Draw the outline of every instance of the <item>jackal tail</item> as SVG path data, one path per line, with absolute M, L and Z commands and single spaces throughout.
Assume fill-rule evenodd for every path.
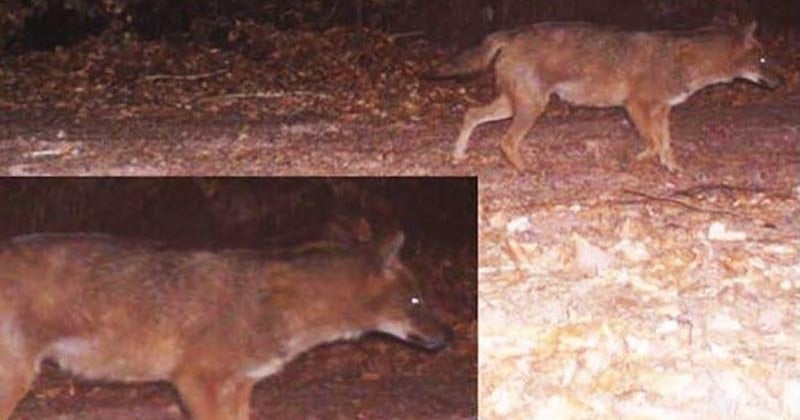
M 459 76 L 466 76 L 481 72 L 489 68 L 493 63 L 495 59 L 505 45 L 507 40 L 506 34 L 500 33 L 497 33 L 487 36 L 480 45 L 462 52 L 445 61 L 430 72 L 427 76 L 431 78 L 447 78 Z

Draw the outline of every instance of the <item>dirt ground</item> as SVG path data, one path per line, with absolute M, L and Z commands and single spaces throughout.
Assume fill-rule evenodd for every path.
M 737 103 L 718 93 L 732 87 L 719 87 L 674 109 L 671 120 L 673 147 L 684 172 L 671 175 L 652 161 L 638 162 L 632 158 L 643 146 L 621 109 L 576 109 L 557 104 L 538 122 L 522 146 L 530 171 L 516 174 L 502 158 L 497 143 L 507 123 L 483 126 L 476 131 L 466 161 L 454 166 L 447 160 L 465 105 L 449 103 L 445 112 L 383 123 L 312 117 L 257 119 L 215 116 L 76 116 L 68 112 L 8 107 L 0 117 L 0 173 L 11 175 L 373 175 L 478 175 L 480 200 L 479 257 L 479 383 L 477 396 L 464 393 L 467 378 L 450 377 L 452 384 L 433 389 L 411 371 L 395 376 L 329 377 L 313 363 L 321 352 L 358 352 L 358 346 L 339 345 L 306 355 L 283 373 L 262 383 L 255 392 L 256 407 L 280 418 L 302 405 L 338 394 L 338 404 L 310 414 L 310 418 L 470 418 L 469 399 L 478 399 L 481 418 L 694 418 L 797 418 L 800 414 L 800 203 L 800 94 L 795 87 L 771 93 L 737 83 L 734 88 L 746 100 Z M 175 396 L 162 386 L 84 388 L 55 373 L 40 380 L 33 395 L 20 406 L 18 418 L 72 418 L 59 413 L 81 409 L 87 392 L 93 409 L 79 418 L 178 418 Z M 408 357 L 432 375 L 445 374 L 454 356 L 438 358 L 393 350 L 394 357 Z M 152 402 L 137 415 L 124 408 L 145 397 Z M 294 382 L 292 374 L 301 370 L 306 381 Z M 382 363 L 366 355 L 359 363 Z

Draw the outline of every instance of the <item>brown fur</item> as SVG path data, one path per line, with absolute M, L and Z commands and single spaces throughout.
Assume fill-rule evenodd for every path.
M 30 387 L 42 359 L 53 359 L 62 367 L 89 379 L 128 381 L 167 380 L 176 386 L 191 416 L 198 420 L 248 419 L 251 389 L 258 380 L 274 373 L 295 356 L 323 342 L 357 337 L 368 331 L 384 332 L 429 349 L 439 349 L 451 333 L 420 300 L 420 283 L 398 258 L 404 235 L 400 234 L 379 243 L 351 249 L 336 248 L 306 250 L 293 258 L 274 260 L 255 250 L 214 251 L 184 251 L 165 249 L 156 244 L 125 241 L 104 235 L 34 235 L 16 238 L 0 245 L 0 419 L 8 418 Z
M 668 120 L 671 107 L 684 101 L 694 92 L 708 85 L 744 78 L 771 88 L 781 83 L 780 77 L 766 69 L 760 47 L 754 36 L 755 23 L 742 27 L 716 25 L 688 31 L 630 32 L 583 23 L 542 23 L 516 30 L 499 32 L 489 35 L 480 46 L 460 54 L 438 68 L 433 75 L 437 77 L 448 77 L 476 72 L 493 66 L 499 95 L 491 104 L 467 110 L 452 156 L 457 161 L 464 158 L 470 135 L 477 126 L 486 122 L 512 118 L 511 125 L 501 141 L 502 151 L 516 169 L 523 170 L 525 165 L 518 151 L 519 143 L 545 108 L 552 93 L 573 104 L 603 107 L 623 106 L 641 135 L 649 145 L 637 157 L 643 159 L 658 155 L 661 164 L 673 172 L 679 169 L 670 146 Z

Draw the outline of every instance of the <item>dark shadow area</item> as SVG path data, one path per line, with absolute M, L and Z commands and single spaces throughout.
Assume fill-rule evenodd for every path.
M 782 0 L 755 1 L 739 0 L 699 1 L 643 0 L 604 1 L 584 0 L 557 2 L 542 0 L 470 0 L 448 1 L 397 0 L 381 1 L 351 0 L 326 0 L 313 2 L 236 0 L 169 1 L 165 0 L 111 0 L 100 2 L 92 0 L 54 0 L 29 2 L 14 0 L 0 4 L 0 48 L 13 52 L 50 49 L 70 44 L 108 29 L 124 38 L 133 37 L 149 40 L 163 37 L 213 43 L 222 49 L 255 41 L 243 29 L 249 25 L 262 25 L 282 31 L 304 30 L 323 31 L 342 26 L 363 30 L 375 30 L 403 37 L 424 35 L 451 43 L 474 42 L 490 31 L 539 21 L 582 20 L 639 29 L 694 27 L 707 23 L 713 15 L 722 11 L 735 13 L 746 19 L 756 19 L 783 26 L 794 24 L 799 11 L 797 2 Z

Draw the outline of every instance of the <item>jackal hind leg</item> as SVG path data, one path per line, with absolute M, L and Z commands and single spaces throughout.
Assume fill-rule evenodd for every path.
M 513 117 L 511 125 L 501 140 L 501 148 L 508 161 L 513 165 L 516 170 L 521 172 L 525 170 L 525 164 L 519 153 L 519 143 L 535 123 L 539 116 L 543 111 L 547 104 L 529 100 L 529 97 L 521 100 L 518 99 L 513 102 Z
M 477 126 L 487 122 L 502 120 L 511 117 L 512 113 L 511 105 L 507 96 L 502 93 L 489 104 L 481 107 L 471 108 L 466 112 L 458 138 L 454 146 L 452 157 L 454 161 L 459 161 L 465 158 L 469 140 L 472 133 Z

